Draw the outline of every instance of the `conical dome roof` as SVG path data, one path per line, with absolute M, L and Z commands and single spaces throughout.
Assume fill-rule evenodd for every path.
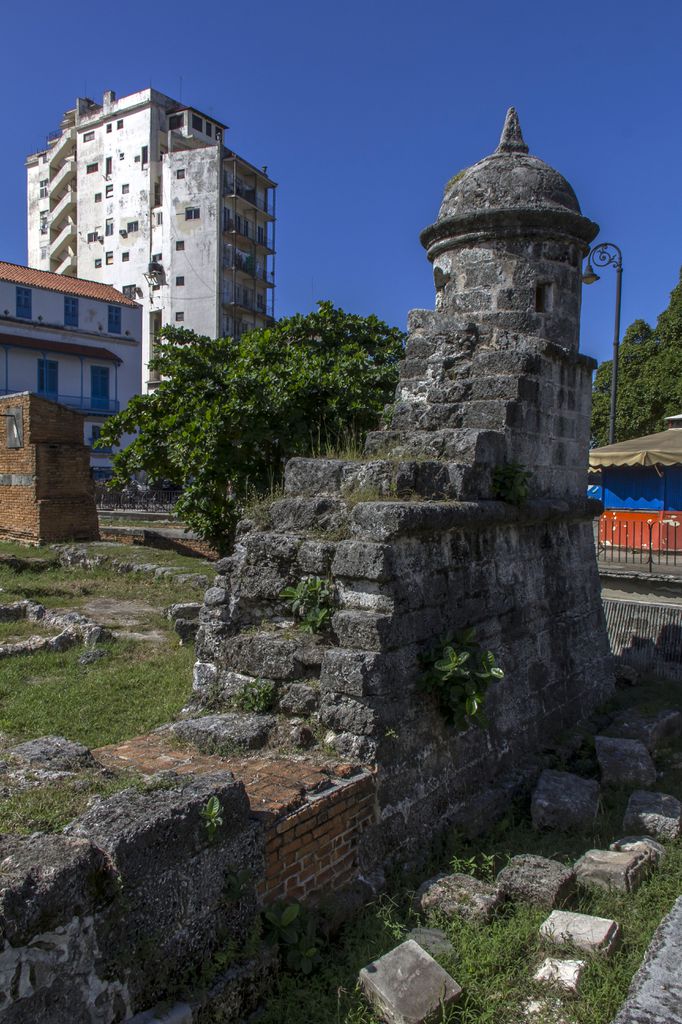
M 563 232 L 589 242 L 596 233 L 596 225 L 582 217 L 579 203 L 571 186 L 560 173 L 538 158 L 530 154 L 523 138 L 516 110 L 512 107 L 508 110 L 499 144 L 495 152 L 454 177 L 446 185 L 437 221 L 422 232 L 421 239 L 432 257 L 432 247 L 437 243 L 439 251 L 447 239 L 453 240 L 472 231 L 493 234 L 497 232 L 522 234 L 527 228 L 535 235 L 552 222 Z

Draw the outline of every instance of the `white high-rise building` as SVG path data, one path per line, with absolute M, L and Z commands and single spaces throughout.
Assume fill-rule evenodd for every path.
M 110 284 L 143 306 L 141 391 L 156 383 L 147 367 L 156 334 L 165 325 L 183 326 L 205 336 L 240 335 L 246 330 L 268 325 L 274 317 L 275 181 L 225 146 L 226 126 L 199 111 L 149 88 L 117 100 L 114 91 L 105 92 L 102 105 L 82 97 L 63 117 L 59 130 L 48 137 L 46 149 L 28 156 L 28 262 L 31 267 Z

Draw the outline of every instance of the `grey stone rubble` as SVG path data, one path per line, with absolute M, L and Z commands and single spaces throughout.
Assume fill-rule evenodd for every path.
M 490 921 L 497 909 L 502 905 L 505 897 L 497 886 L 477 879 L 469 875 L 456 873 L 439 875 L 423 883 L 416 892 L 414 899 L 414 907 L 425 913 L 436 910 L 447 917 L 461 917 L 466 920 Z
M 642 965 L 633 980 L 626 1000 L 612 1024 L 682 1024 L 682 974 L 679 967 L 682 957 L 682 895 L 658 928 L 648 949 Z
M 88 748 L 81 744 L 59 736 L 46 736 L 30 740 L 10 748 L 7 752 L 10 761 L 29 766 L 50 768 L 59 771 L 75 772 L 98 767 L 97 763 Z
M 359 974 L 359 984 L 369 1002 L 379 1017 L 388 1024 L 431 1024 L 442 1011 L 455 1004 L 461 998 L 462 990 L 453 978 L 415 941 L 407 940 L 382 957 L 363 968 Z
M 85 569 L 92 569 L 105 565 L 115 572 L 123 574 L 132 573 L 140 573 L 161 578 L 171 578 L 180 583 L 188 584 L 200 590 L 209 587 L 210 577 L 204 573 L 188 572 L 176 566 L 169 566 L 156 563 L 144 563 L 124 560 L 106 555 L 91 554 L 84 548 L 63 547 L 55 545 L 59 553 L 59 563 L 66 567 L 79 567 Z
M 654 751 L 667 742 L 679 738 L 682 734 L 682 713 L 673 709 L 662 710 L 652 714 L 645 714 L 637 709 L 630 709 L 621 713 L 614 718 L 606 731 L 609 735 L 638 740 L 645 744 L 650 751 Z
M 540 927 L 540 936 L 555 945 L 571 945 L 588 952 L 597 952 L 609 956 L 617 951 L 622 938 L 620 926 L 613 920 L 561 910 L 554 910 Z
M 535 827 L 541 829 L 556 829 L 560 831 L 590 827 L 598 812 L 600 791 L 596 781 L 584 778 L 568 772 L 545 769 L 541 774 L 532 796 L 531 809 L 532 820 Z
M 665 847 L 655 840 L 648 836 L 627 836 L 611 843 L 609 848 L 612 850 L 634 852 L 641 853 L 648 856 L 654 866 L 658 866 L 665 857 L 666 853 Z
M 496 883 L 499 888 L 509 899 L 518 900 L 541 906 L 554 907 L 563 905 L 572 898 L 576 890 L 576 877 L 573 869 L 557 861 L 534 855 L 519 855 L 512 858 L 508 865 L 498 873 Z
M 259 749 L 265 746 L 271 733 L 277 724 L 277 719 L 274 715 L 228 713 L 219 715 L 208 715 L 194 719 L 186 719 L 173 724 L 169 729 L 178 740 L 195 745 L 201 752 L 230 754 L 235 748 L 250 749 Z
M 545 959 L 533 976 L 533 980 L 560 989 L 565 993 L 574 995 L 578 992 L 582 975 L 585 967 L 585 960 L 564 960 L 550 957 Z
M 610 850 L 606 851 L 593 849 L 586 852 L 575 864 L 575 871 L 578 882 L 582 885 L 616 890 L 628 893 L 636 891 L 651 871 L 652 861 L 649 853 L 640 850 L 618 851 Z
M 602 736 L 595 736 L 596 753 L 600 768 L 602 785 L 619 786 L 632 785 L 651 786 L 656 782 L 656 769 L 646 746 L 640 740 Z
M 36 635 L 11 643 L 0 644 L 0 659 L 43 651 L 59 652 L 79 644 L 89 647 L 112 639 L 111 632 L 78 612 L 55 612 L 47 610 L 43 605 L 30 601 L 19 601 L 9 605 L 0 606 L 0 621 L 24 621 L 40 622 L 42 626 L 60 630 L 55 636 Z
M 424 836 L 455 825 L 471 833 L 488 825 L 531 782 L 542 747 L 610 697 L 615 685 L 602 608 L 592 533 L 593 507 L 585 498 L 593 362 L 578 353 L 581 262 L 598 227 L 582 215 L 575 194 L 560 174 L 529 153 L 512 113 L 498 150 L 447 183 L 437 221 L 420 236 L 433 267 L 437 308 L 410 312 L 407 345 L 388 427 L 369 434 L 361 459 L 292 459 L 286 466 L 283 496 L 237 527 L 234 554 L 220 561 L 199 616 L 193 707 L 213 712 L 229 710 L 235 676 L 272 681 L 284 716 L 293 684 L 314 685 L 319 691 L 319 730 L 345 759 L 378 765 L 378 819 L 357 850 L 361 867 L 377 860 L 404 862 L 420 856 Z M 491 728 L 456 731 L 421 687 L 421 655 L 448 634 L 471 626 L 482 649 L 492 651 L 506 675 L 490 686 L 485 705 Z M 281 592 L 309 575 L 329 578 L 335 595 L 331 627 L 314 640 L 291 626 L 291 611 Z M 493 480 L 496 469 L 515 461 L 531 470 L 529 499 L 520 509 L 501 499 Z
M 630 797 L 623 820 L 623 831 L 632 833 L 641 832 L 662 839 L 676 839 L 682 830 L 682 805 L 676 797 L 666 794 L 644 791 L 636 791 Z

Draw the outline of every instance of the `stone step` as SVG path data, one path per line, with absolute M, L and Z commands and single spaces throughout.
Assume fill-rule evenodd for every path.
M 652 861 L 649 853 L 642 850 L 600 850 L 594 849 L 586 852 L 575 864 L 575 871 L 578 882 L 587 887 L 595 886 L 604 889 L 628 893 L 636 891 L 652 870 Z
M 460 917 L 466 920 L 489 922 L 506 898 L 498 887 L 465 874 L 439 875 L 423 883 L 416 892 L 414 899 L 414 908 L 423 913 L 437 911 L 449 918 Z
M 174 723 L 170 729 L 171 734 L 180 741 L 192 745 L 202 753 L 227 755 L 237 750 L 263 749 L 277 724 L 276 715 L 232 712 L 187 719 Z
M 381 1020 L 394 1024 L 430 1024 L 438 1018 L 461 998 L 462 990 L 455 980 L 415 941 L 408 940 L 360 970 L 358 982 L 366 998 Z
M 568 945 L 573 946 L 587 952 L 600 953 L 609 956 L 616 952 L 621 940 L 621 928 L 615 921 L 599 917 L 555 909 L 540 927 L 540 937 L 558 946 Z
M 682 831 L 682 805 L 676 797 L 662 793 L 640 790 L 634 792 L 630 797 L 623 820 L 623 831 L 632 833 L 641 832 L 662 839 L 676 839 Z

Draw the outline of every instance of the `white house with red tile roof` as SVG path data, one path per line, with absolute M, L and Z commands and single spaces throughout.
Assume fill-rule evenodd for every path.
M 0 261 L 0 395 L 31 391 L 59 402 L 84 414 L 84 441 L 91 446 L 106 418 L 126 406 L 132 396 L 140 393 L 142 370 L 142 309 L 139 304 L 109 285 L 34 269 Z M 110 474 L 111 459 L 107 453 L 92 449 L 91 461 L 95 477 L 102 479 Z

